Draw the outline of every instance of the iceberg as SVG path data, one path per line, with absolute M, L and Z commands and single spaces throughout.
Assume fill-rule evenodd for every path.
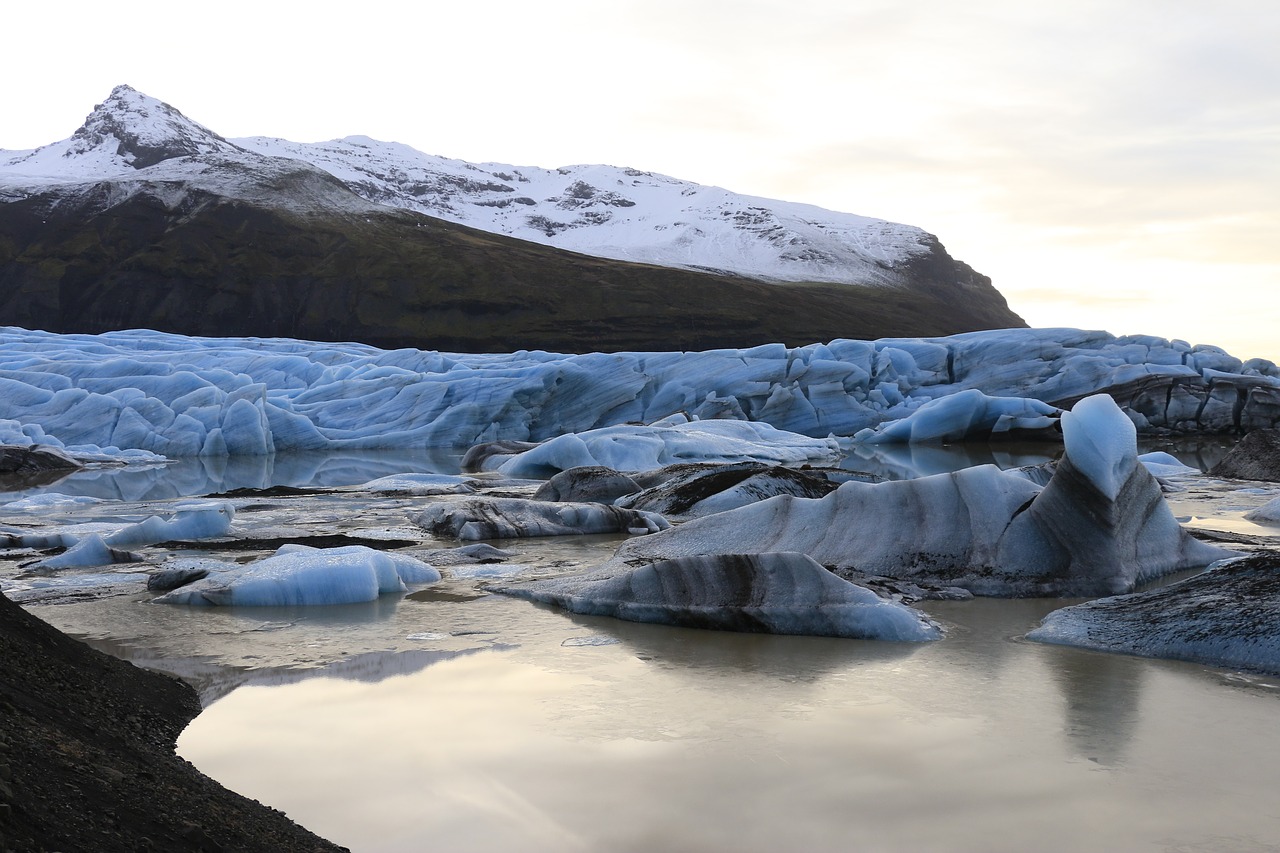
M 1031 398 L 1001 397 L 989 396 L 976 389 L 968 389 L 929 401 L 902 418 L 891 422 L 879 429 L 864 429 L 854 436 L 855 441 L 867 444 L 944 442 L 1004 438 L 1025 437 L 1050 431 L 1057 425 L 1060 409 Z
M 1105 394 L 1080 401 L 1064 421 L 1065 454 L 1044 487 L 1031 478 L 986 465 L 912 480 L 877 483 L 847 482 L 820 500 L 782 496 L 688 522 L 658 534 L 624 543 L 608 565 L 632 567 L 641 563 L 713 554 L 800 552 L 848 577 L 875 576 L 907 580 L 918 584 L 962 587 L 982 596 L 1108 595 L 1131 590 L 1136 585 L 1183 569 L 1199 567 L 1234 553 L 1193 540 L 1174 518 L 1154 477 L 1137 460 L 1135 426 Z
M 243 606 L 330 605 L 371 601 L 385 594 L 405 592 L 407 583 L 430 583 L 440 580 L 440 573 L 432 567 L 404 555 L 395 555 L 361 546 L 319 549 L 298 545 L 284 545 L 272 556 L 256 562 L 239 571 L 214 573 L 153 599 L 157 603 L 198 605 Z
M 1280 674 L 1280 555 L 1268 552 L 1221 562 L 1198 575 L 1154 590 L 1100 599 L 1052 612 L 1026 638 L 1039 642 L 1075 646 L 1111 652 L 1190 661 L 1216 666 Z
M 510 477 L 546 479 L 570 469 L 580 467 L 605 467 L 622 472 L 647 471 L 676 463 L 693 461 L 718 462 L 760 461 L 780 465 L 838 461 L 841 455 L 839 443 L 833 439 L 816 439 L 778 429 L 764 423 L 728 420 L 688 421 L 678 415 L 647 426 L 620 425 L 562 435 L 515 453 L 486 454 L 483 467 Z
M 917 642 L 940 639 L 941 629 L 916 609 L 880 598 L 874 592 L 838 578 L 806 555 L 791 553 L 698 555 L 662 561 L 614 574 L 598 573 L 571 578 L 497 587 L 497 591 L 587 615 L 604 615 L 631 621 L 741 632 L 823 636 Z

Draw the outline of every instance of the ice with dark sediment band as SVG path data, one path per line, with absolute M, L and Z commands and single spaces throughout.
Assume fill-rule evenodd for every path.
M 976 594 L 1002 596 L 1057 595 L 1105 595 L 1130 591 L 1135 585 L 1184 569 L 1202 566 L 1233 553 L 1198 541 L 1181 528 L 1166 503 L 1157 481 L 1137 459 L 1135 427 L 1108 396 L 1101 395 L 1083 400 L 1062 417 L 1066 452 L 1046 484 L 988 465 L 913 480 L 878 483 L 846 482 L 825 498 L 809 499 L 783 496 L 686 523 L 670 530 L 625 543 L 602 570 L 614 572 L 642 563 L 702 555 L 792 551 L 806 554 L 847 576 L 872 575 L 968 589 Z
M 1150 657 L 1168 658 L 1280 675 L 1280 553 L 1269 551 L 1223 562 L 1193 577 L 1149 591 L 1100 599 L 1054 611 L 1028 636 L 1028 640 Z
M 661 561 L 611 575 L 590 575 L 496 588 L 501 592 L 560 607 L 578 614 L 609 616 L 631 621 L 730 631 L 921 642 L 941 638 L 940 628 L 920 612 L 905 605 L 881 598 L 873 592 L 837 577 L 809 557 L 794 553 L 696 555 Z

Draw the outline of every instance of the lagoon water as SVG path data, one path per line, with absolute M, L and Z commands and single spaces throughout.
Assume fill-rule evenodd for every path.
M 1280 850 L 1280 679 L 1029 643 L 1019 638 L 1064 600 L 927 602 L 921 606 L 948 628 L 946 640 L 920 645 L 705 632 L 573 616 L 481 591 L 477 580 L 459 577 L 400 598 L 337 608 L 193 608 L 156 606 L 137 596 L 37 607 L 40 616 L 116 654 L 188 677 L 208 704 L 179 740 L 179 753 L 225 785 L 284 811 L 305 826 L 355 851 L 771 851 Z M 377 463 L 332 459 L 317 462 L 315 475 L 253 472 L 235 475 L 258 488 L 274 478 L 342 486 L 397 471 L 447 467 L 447 462 L 397 459 Z M 570 570 L 601 561 L 618 546 L 618 536 L 501 543 L 532 565 Z M 308 499 L 309 520 L 372 526 L 388 522 L 403 508 L 393 500 L 356 494 Z M 195 474 L 174 469 L 143 487 L 97 477 L 91 490 L 133 501 L 233 485 L 224 471 L 197 488 Z M 998 461 L 1013 465 L 1036 460 L 1031 452 Z M 1190 493 L 1178 513 L 1210 498 Z

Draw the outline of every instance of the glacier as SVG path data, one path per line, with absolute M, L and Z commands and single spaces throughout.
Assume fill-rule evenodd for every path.
M 278 452 L 471 446 L 494 441 L 538 442 L 623 425 L 652 425 L 667 418 L 702 423 L 721 419 L 751 422 L 816 440 L 845 437 L 908 417 L 935 400 L 974 389 L 988 396 L 1036 401 L 1061 410 L 1098 391 L 1110 394 L 1140 430 L 1232 433 L 1280 425 L 1280 369 L 1266 360 L 1241 361 L 1217 348 L 1151 337 L 1069 329 L 1011 329 L 923 339 L 841 340 L 790 348 L 781 344 L 697 352 L 453 354 L 428 350 L 383 350 L 357 343 L 323 343 L 286 339 L 189 337 L 143 330 L 72 336 L 4 326 L 0 331 L 0 445 L 49 446 L 81 458 L 144 463 L 165 458 L 267 456 Z M 1048 410 L 1028 409 L 1038 427 Z

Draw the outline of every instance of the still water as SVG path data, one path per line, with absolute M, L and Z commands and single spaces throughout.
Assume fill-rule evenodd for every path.
M 180 738 L 178 752 L 230 788 L 281 809 L 308 828 L 356 851 L 1253 851 L 1280 849 L 1280 680 L 1164 662 L 1037 645 L 1019 639 L 1062 600 L 934 602 L 921 605 L 948 628 L 944 641 L 919 645 L 704 632 L 573 616 L 484 592 L 475 579 L 455 578 L 401 598 L 336 608 L 178 608 L 127 597 L 39 608 L 38 615 L 123 657 L 183 675 L 199 688 L 208 706 Z M 177 471 L 165 476 L 53 486 L 134 501 L 274 483 L 344 485 L 399 471 L 447 467 L 449 461 L 393 459 L 357 464 L 335 458 L 263 471 Z M 572 541 L 503 542 L 527 563 L 575 570 L 605 560 L 621 541 L 616 537 L 572 537 Z M 403 511 L 394 501 L 354 495 L 295 504 L 291 511 L 372 525 Z M 1180 496 L 1176 514 L 1212 516 L 1222 496 L 1203 488 Z M 970 464 L 971 460 L 875 459 L 886 470 Z M 1038 461 L 1034 455 L 988 460 L 1008 465 Z M 1230 528 L 1233 509 L 1215 522 Z
M 437 651 L 385 653 L 386 678 L 315 677 L 280 686 L 242 686 L 214 703 L 182 735 L 178 751 L 207 773 L 250 797 L 272 804 L 320 834 L 360 851 L 773 851 L 1271 850 L 1280 848 L 1280 696 L 1275 682 L 1176 664 L 1035 645 L 1016 639 L 1057 603 L 1041 601 L 940 602 L 928 609 L 950 627 L 946 641 L 924 645 L 722 634 L 565 616 L 502 597 L 449 604 L 404 602 L 397 610 L 403 648 Z M 466 647 L 460 624 L 482 641 Z

